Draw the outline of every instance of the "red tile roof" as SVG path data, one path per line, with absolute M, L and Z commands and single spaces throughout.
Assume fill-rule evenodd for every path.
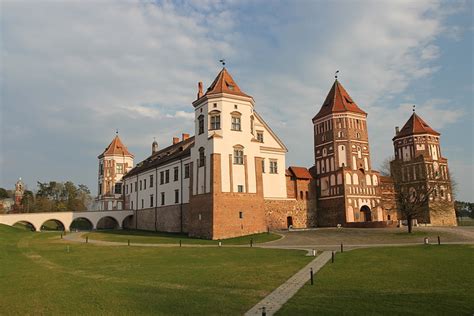
M 313 121 L 320 118 L 332 113 L 339 112 L 353 112 L 367 115 L 367 113 L 360 109 L 356 103 L 352 99 L 339 81 L 336 79 L 324 102 L 320 110 L 317 115 L 313 119 Z
M 303 167 L 290 166 L 288 169 L 296 178 L 301 179 L 311 179 L 312 177 L 310 173 L 307 168 Z
M 400 131 L 393 139 L 412 135 L 417 134 L 430 134 L 438 136 L 441 134 L 439 133 L 433 129 L 425 122 L 424 122 L 414 111 L 412 115 Z
M 112 141 L 104 151 L 98 158 L 100 158 L 107 155 L 116 155 L 134 157 L 134 155 L 130 153 L 125 145 L 123 144 L 118 135 L 116 135 L 114 139 Z
M 242 96 L 249 97 L 250 96 L 241 91 L 239 87 L 228 72 L 225 67 L 224 67 L 217 76 L 204 95 L 210 95 L 224 93 Z

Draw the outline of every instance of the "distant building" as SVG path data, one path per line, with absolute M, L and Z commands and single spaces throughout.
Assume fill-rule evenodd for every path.
M 134 156 L 129 152 L 127 148 L 122 142 L 117 134 L 112 141 L 107 147 L 102 154 L 98 156 L 99 161 L 98 180 L 98 195 L 96 201 L 96 208 L 99 210 L 108 210 L 123 209 L 123 194 L 122 189 L 123 185 L 122 178 L 127 172 L 133 168 L 133 160 Z

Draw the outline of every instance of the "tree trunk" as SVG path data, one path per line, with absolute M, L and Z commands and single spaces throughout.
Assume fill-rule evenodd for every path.
M 411 216 L 407 216 L 408 226 L 407 224 L 408 228 L 408 233 L 412 233 L 412 220 Z

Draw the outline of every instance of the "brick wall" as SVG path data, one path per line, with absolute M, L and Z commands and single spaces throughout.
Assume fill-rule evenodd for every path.
M 305 200 L 307 199 L 299 200 L 295 199 L 281 200 L 268 200 L 264 200 L 266 224 L 269 229 L 288 229 L 288 217 L 290 217 L 294 228 L 299 228 L 316 227 L 316 209 L 314 200 Z
M 144 230 L 168 232 L 187 232 L 187 219 L 189 211 L 189 204 L 187 203 L 180 205 L 180 204 L 168 206 L 144 209 L 135 211 L 135 219 L 131 222 L 134 224 L 133 228 Z

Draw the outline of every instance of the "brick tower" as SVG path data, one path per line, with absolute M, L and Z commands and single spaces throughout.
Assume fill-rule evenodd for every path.
M 393 140 L 395 158 L 391 163 L 391 169 L 392 175 L 399 190 L 404 190 L 414 197 L 418 196 L 423 197 L 429 190 L 431 193 L 429 198 L 421 208 L 416 217 L 418 223 L 422 223 L 434 225 L 453 226 L 457 225 L 452 194 L 452 190 L 448 167 L 448 163 L 446 158 L 442 157 L 440 146 L 440 134 L 429 126 L 420 116 L 419 117 L 414 111 L 412 115 L 400 131 L 396 127 L 396 134 Z
M 98 195 L 97 199 L 98 205 L 98 210 L 111 210 L 120 209 L 124 208 L 122 190 L 122 178 L 133 166 L 133 160 L 134 156 L 129 152 L 127 148 L 122 142 L 117 133 L 115 137 L 102 154 L 98 156 L 99 162 L 98 185 Z
M 338 224 L 349 226 L 354 222 L 368 222 L 384 220 L 383 212 L 380 204 L 379 173 L 371 169 L 371 162 L 366 118 L 368 114 L 360 109 L 337 79 L 334 83 L 317 115 L 313 118 L 314 130 L 314 144 L 318 210 L 317 215 L 318 226 L 334 226 Z

